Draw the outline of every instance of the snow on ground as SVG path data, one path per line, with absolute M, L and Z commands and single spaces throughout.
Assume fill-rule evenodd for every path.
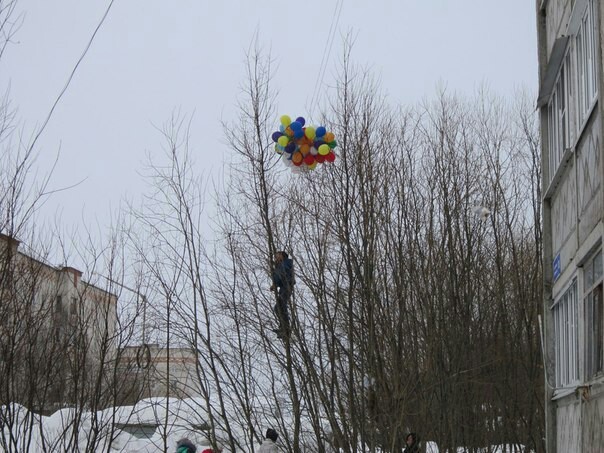
M 97 450 L 126 453 L 155 453 L 163 450 L 166 444 L 168 452 L 175 451 L 176 441 L 187 436 L 198 448 L 198 452 L 209 446 L 204 433 L 193 427 L 203 425 L 205 411 L 202 399 L 189 399 L 183 400 L 159 398 L 151 398 L 140 401 L 135 405 L 107 409 L 93 414 L 89 412 L 79 413 L 73 409 L 67 408 L 58 411 L 49 416 L 31 414 L 21 406 L 14 404 L 8 408 L 4 406 L 0 407 L 2 414 L 9 414 L 14 417 L 13 429 L 4 428 L 4 439 L 11 437 L 19 439 L 18 451 L 83 451 L 90 440 L 95 425 L 103 428 L 99 431 L 100 439 Z M 525 450 L 503 445 L 485 449 L 485 453 L 519 453 Z M 137 426 L 146 427 L 148 436 L 137 435 L 127 432 Z M 424 444 L 426 453 L 439 453 L 437 445 L 429 441 Z M 114 431 L 112 442 L 109 438 L 111 421 L 124 429 Z M 78 437 L 78 448 L 69 442 L 76 430 Z M 28 436 L 31 432 L 31 442 L 28 449 L 24 441 Z M 75 417 L 81 417 L 78 428 L 74 428 Z M 457 453 L 465 453 L 465 449 L 459 448 Z

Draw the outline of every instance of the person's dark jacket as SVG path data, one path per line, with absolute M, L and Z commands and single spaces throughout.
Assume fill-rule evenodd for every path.
M 289 258 L 287 258 L 282 261 L 276 265 L 273 274 L 273 283 L 275 287 L 289 292 L 292 288 L 295 283 L 293 268 L 293 261 Z
M 420 448 L 419 439 L 415 433 L 409 433 L 407 437 L 411 436 L 413 440 L 413 443 L 405 448 L 403 452 L 404 453 L 418 453 Z

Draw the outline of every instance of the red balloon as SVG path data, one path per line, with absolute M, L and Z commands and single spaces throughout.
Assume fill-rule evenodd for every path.
M 314 156 L 315 158 L 318 163 L 324 163 L 326 159 L 326 156 L 320 154 L 316 154 L 318 155 Z
M 326 161 L 331 163 L 335 161 L 336 157 L 336 156 L 332 151 L 325 156 L 325 159 Z
M 307 154 L 304 159 L 304 163 L 309 166 L 312 165 L 315 161 L 315 156 L 314 156 L 311 154 Z

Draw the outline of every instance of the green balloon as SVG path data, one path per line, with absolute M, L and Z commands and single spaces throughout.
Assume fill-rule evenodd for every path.
M 334 149 L 337 145 L 336 139 L 328 143 L 329 148 Z

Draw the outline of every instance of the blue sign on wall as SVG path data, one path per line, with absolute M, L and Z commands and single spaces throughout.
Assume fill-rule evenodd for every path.
M 561 271 L 560 254 L 557 254 L 553 261 L 553 278 L 554 282 L 559 278 Z

